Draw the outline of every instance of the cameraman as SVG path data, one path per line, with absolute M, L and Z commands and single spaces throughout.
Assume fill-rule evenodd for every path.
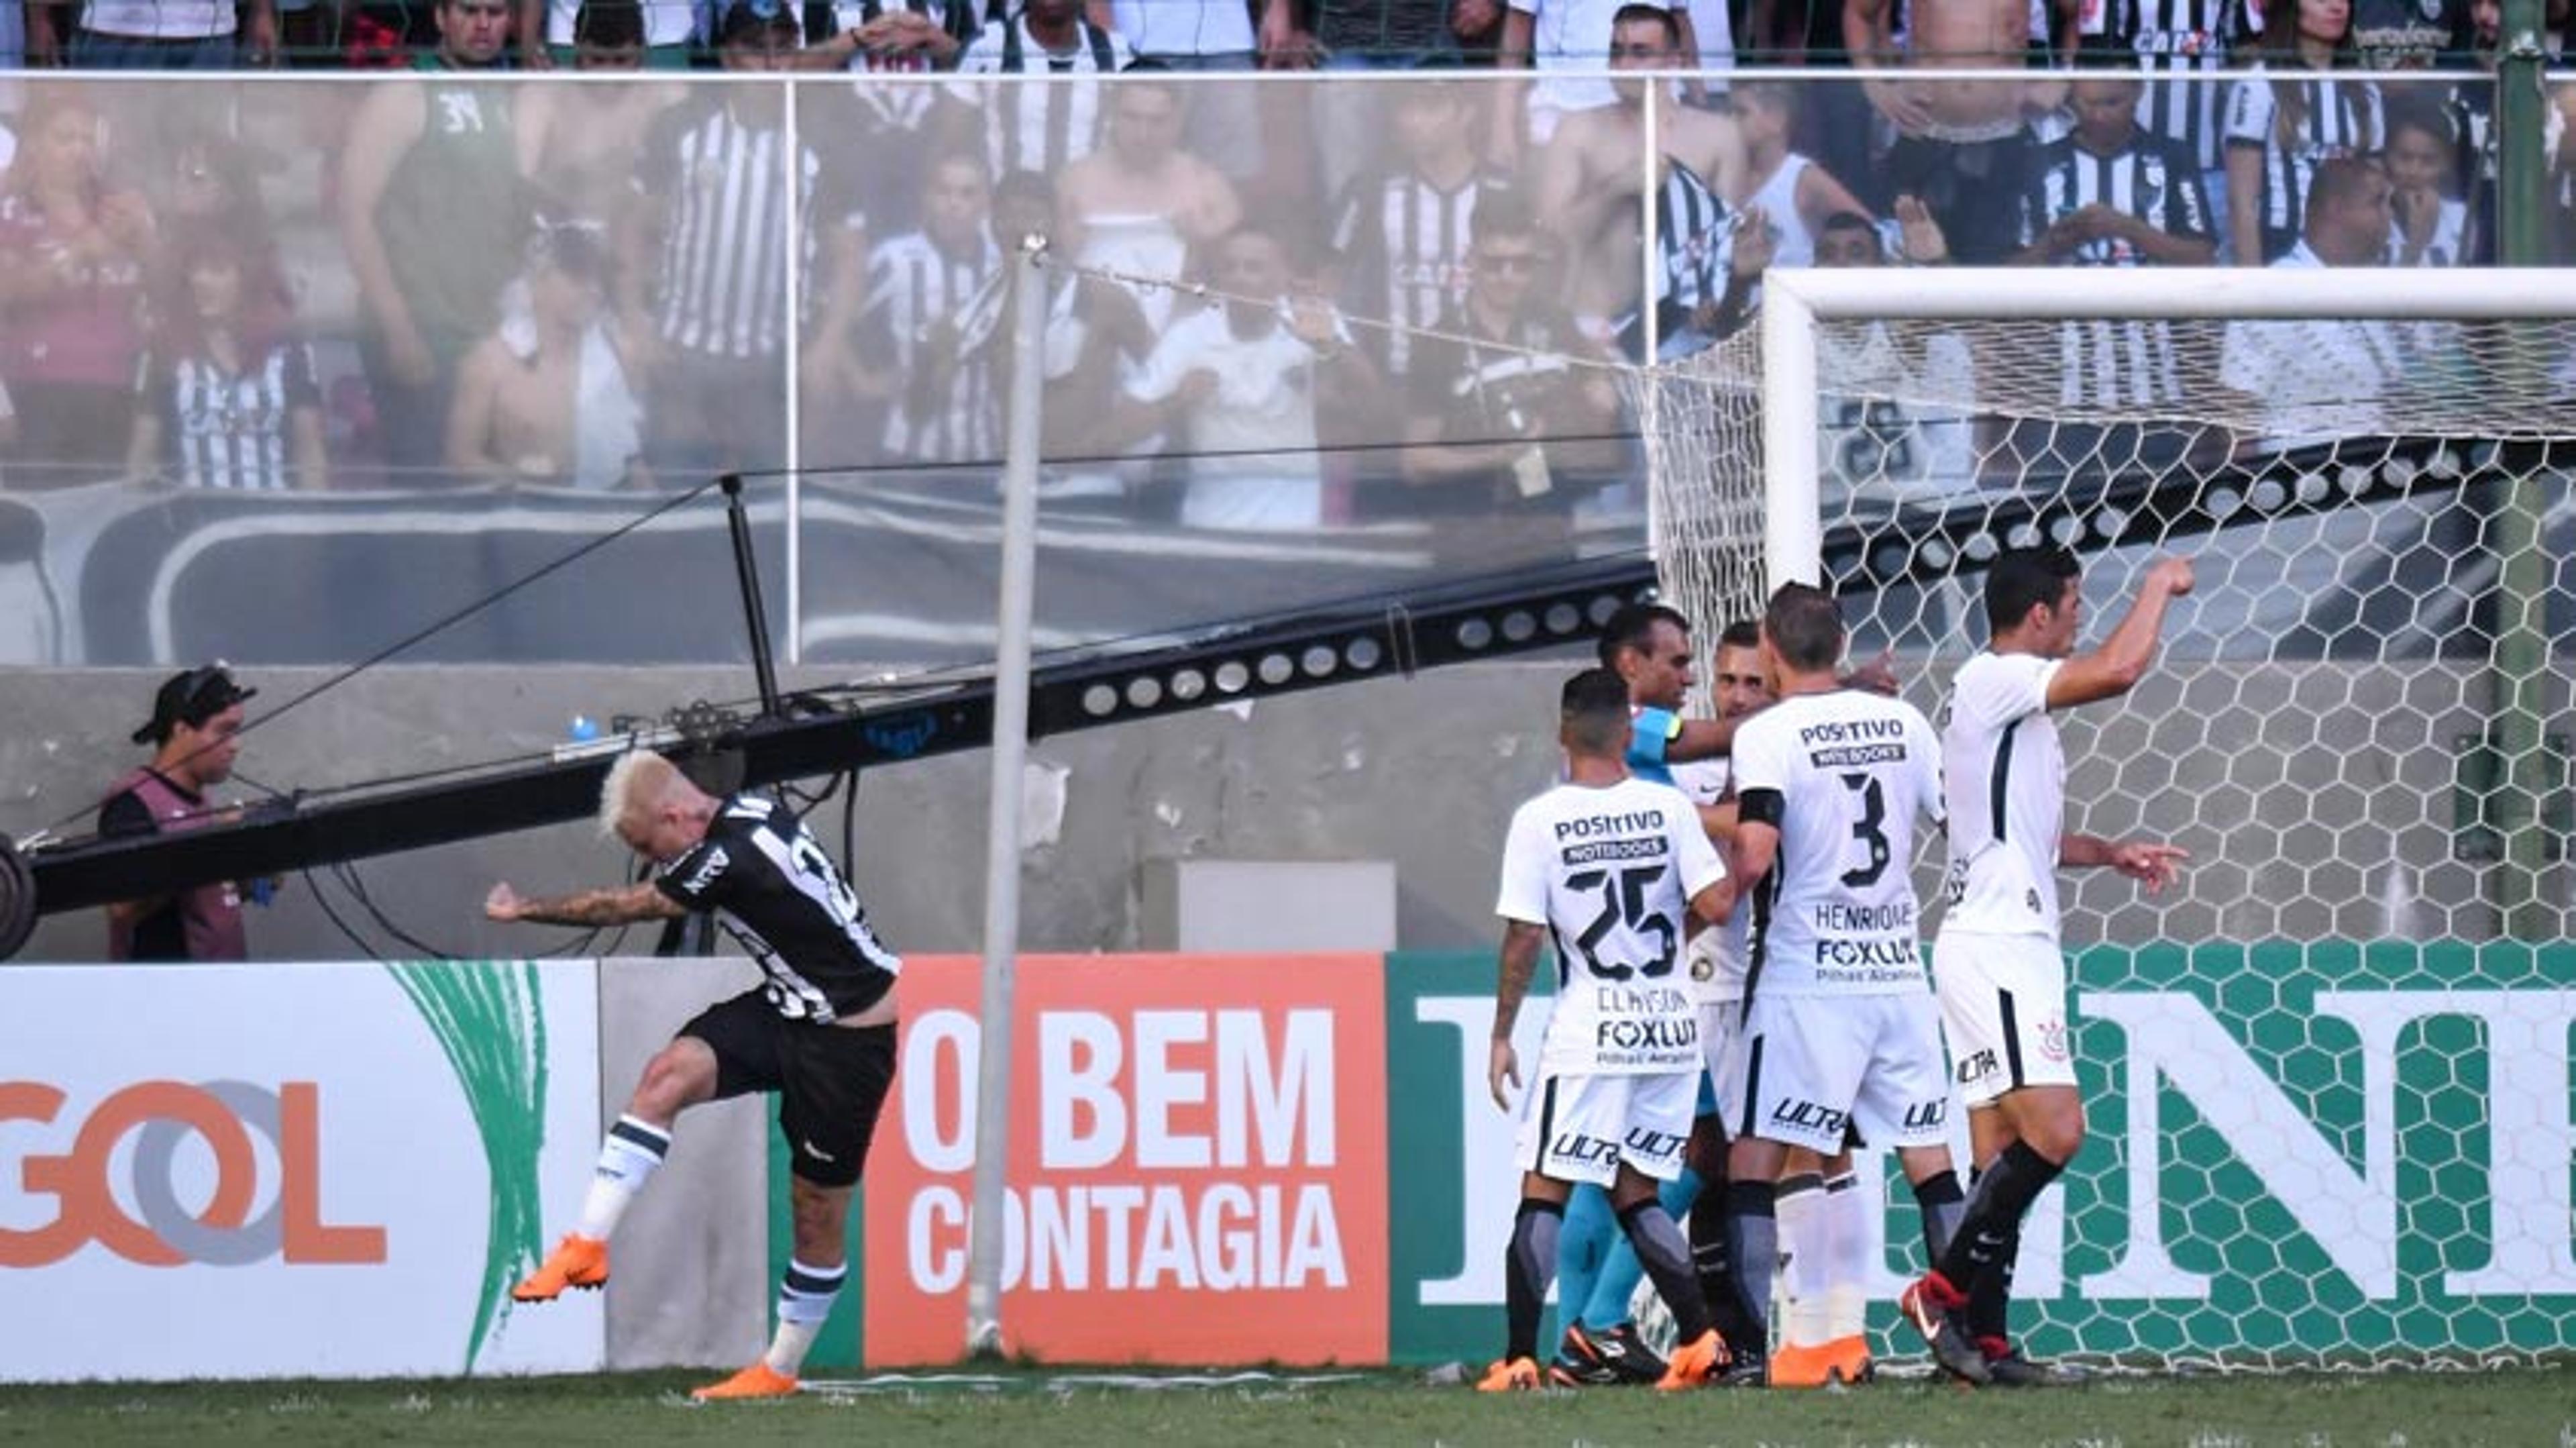
M 244 723 L 242 704 L 258 691 L 241 687 L 221 661 L 175 675 L 159 688 L 151 720 L 132 734 L 134 743 L 154 745 L 152 760 L 120 778 L 101 803 L 97 830 L 102 837 L 182 830 L 236 818 L 235 810 L 209 805 L 205 791 L 230 777 L 239 748 L 236 738 Z M 229 879 L 150 898 L 110 903 L 108 959 L 119 962 L 244 961 L 247 957 L 239 884 Z

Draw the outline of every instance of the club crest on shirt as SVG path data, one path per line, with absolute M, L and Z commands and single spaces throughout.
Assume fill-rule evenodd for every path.
M 2052 1020 L 2042 1023 L 2037 1029 L 2041 1053 L 2047 1060 L 2062 1061 L 2069 1059 L 2068 1030 L 2063 1020 Z

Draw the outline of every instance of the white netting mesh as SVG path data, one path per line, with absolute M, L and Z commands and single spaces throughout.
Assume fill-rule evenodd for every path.
M 2107 874 L 2066 880 L 2077 1055 L 2094 1134 L 2020 1279 L 2034 1349 L 2264 1365 L 2563 1351 L 2576 1272 L 2569 1241 L 2569 1024 L 2576 1011 L 2566 840 L 2571 498 L 2576 325 L 2422 324 L 2348 319 L 2301 322 L 1827 322 L 1817 328 L 1823 572 L 1844 598 L 1856 656 L 1892 645 L 1913 700 L 1937 716 L 1951 669 L 1984 641 L 1980 565 L 2003 544 L 2052 536 L 2085 557 L 2088 643 L 2116 623 L 2146 562 L 2165 550 L 2194 557 L 2199 587 L 2171 616 L 2158 668 L 2129 698 L 2064 716 L 2069 830 L 2171 839 L 2194 857 L 2181 889 L 2153 899 Z M 1702 624 L 1745 612 L 1762 547 L 1761 364 L 1746 336 L 1644 379 L 1664 591 Z M 1915 1258 L 1903 1211 L 1889 1225 L 1892 1268 Z M 2529 1071 L 2539 1099 L 2515 1104 L 2505 1078 Z M 1917 872 L 1928 901 L 1940 863 L 1937 847 Z

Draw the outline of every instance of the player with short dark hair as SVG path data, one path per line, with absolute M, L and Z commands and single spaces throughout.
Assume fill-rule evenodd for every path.
M 1506 1260 L 1508 1346 L 1478 1387 L 1486 1392 L 1536 1388 L 1544 1381 L 1535 1355 L 1543 1298 L 1555 1273 L 1560 1226 L 1575 1182 L 1605 1187 L 1624 1233 L 1675 1316 L 1680 1339 L 1659 1388 L 1695 1387 L 1725 1358 L 1725 1346 L 1710 1325 L 1683 1234 L 1657 1198 L 1658 1184 L 1679 1176 L 1700 1074 L 1695 1010 L 1675 977 L 1686 914 L 1722 924 L 1734 901 L 1727 873 L 1689 801 L 1670 786 L 1635 778 L 1625 763 L 1632 731 L 1629 683 L 1607 669 L 1592 669 L 1569 679 L 1560 696 L 1560 740 L 1566 755 L 1567 780 L 1516 810 L 1506 843 L 1497 911 L 1506 921 L 1487 1078 L 1497 1106 L 1512 1109 L 1505 1087 L 1522 1085 L 1512 1034 L 1545 942 L 1553 941 L 1559 985 L 1538 1070 L 1523 1103 L 1514 1159 L 1523 1171 L 1521 1200 Z
M 1958 1084 L 1968 1109 L 1977 1183 L 1958 1233 L 1932 1271 L 1905 1295 L 1909 1313 L 1962 1311 L 1992 1381 L 2003 1386 L 2045 1383 L 2055 1375 L 2019 1352 L 2007 1332 L 2008 1296 L 2024 1214 L 2082 1146 L 2085 1127 L 2065 1011 L 2066 982 L 2055 877 L 2060 868 L 2108 867 L 2157 891 L 2175 879 L 2185 853 L 2169 844 L 2067 833 L 2063 827 L 2064 758 L 2053 713 L 2127 693 L 2152 663 L 2169 604 L 2194 586 L 2189 562 L 2167 557 L 2149 567 L 2129 612 L 2102 645 L 2083 655 L 2073 652 L 2082 620 L 2080 563 L 2063 548 L 2007 550 L 1989 571 L 1984 592 L 1991 643 L 1955 674 L 1944 739 L 1950 812 L 1949 907 L 1934 946 L 1935 977 Z
M 485 912 L 493 920 L 597 927 L 713 911 L 764 972 L 765 984 L 699 1013 L 648 1064 L 625 1112 L 608 1133 L 578 1226 L 512 1294 L 520 1302 L 550 1301 L 568 1288 L 601 1287 L 609 1275 L 608 1237 L 668 1151 L 676 1116 L 695 1104 L 753 1093 L 775 1093 L 790 1153 L 793 1250 L 781 1284 L 774 1339 L 763 1359 L 691 1395 L 701 1400 L 774 1397 L 796 1392 L 798 1371 L 846 1275 L 845 1234 L 849 1206 L 895 1066 L 898 958 L 877 939 L 845 875 L 793 814 L 764 794 L 712 797 L 659 755 L 640 751 L 621 756 L 602 788 L 600 826 L 657 866 L 652 878 L 637 884 L 542 900 L 522 899 L 506 882 L 493 887 Z
M 1929 721 L 1901 700 L 1843 687 L 1835 672 L 1846 638 L 1835 598 L 1816 587 L 1791 582 L 1775 592 L 1763 620 L 1763 658 L 1780 700 L 1746 721 L 1733 742 L 1740 815 L 1734 861 L 1739 879 L 1750 883 L 1753 917 L 1736 1100 L 1740 1113 L 1729 1154 L 1730 1255 L 1748 1319 L 1765 1321 L 1776 1260 L 1776 1182 L 1793 1146 L 1828 1156 L 1841 1150 L 1851 1129 L 1895 1146 L 1922 1212 L 1928 1259 L 1938 1260 L 1962 1207 L 1945 1140 L 1948 1093 L 1934 1004 L 1924 976 L 1910 867 L 1916 820 L 1942 818 L 1941 745 Z M 1944 1361 L 1982 1368 L 1972 1346 L 1954 1332 L 1934 1347 Z M 1768 1347 L 1757 1340 L 1735 1345 L 1738 1356 Z

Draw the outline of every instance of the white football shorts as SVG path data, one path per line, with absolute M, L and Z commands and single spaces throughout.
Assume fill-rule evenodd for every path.
M 1681 1172 L 1702 1074 L 1687 1070 L 1652 1074 L 1541 1074 L 1524 1100 L 1514 1156 L 1516 1166 L 1561 1181 L 1613 1186 L 1622 1162 L 1656 1181 L 1673 1181 Z
M 1933 973 L 1959 1090 L 1971 1110 L 1989 1104 L 2012 1090 L 2028 1086 L 2076 1084 L 2065 1006 L 2067 991 L 2064 956 L 2054 940 L 2045 936 L 1991 934 L 1945 929 L 1935 938 Z
M 1704 1066 L 1714 1098 L 1718 1118 L 1731 1132 L 1742 1115 L 1738 1066 L 1741 1050 L 1744 1009 L 1741 1000 L 1704 1003 L 1701 1007 L 1700 1039 Z
M 1934 1001 L 1927 991 L 1863 995 L 1764 995 L 1758 988 L 1743 1027 L 1735 1069 L 1737 1114 L 1727 1122 L 1732 1134 L 1805 1147 L 1829 1156 L 1841 1150 L 1852 1127 L 1872 1145 L 1915 1147 L 1945 1144 L 1949 1092 Z

